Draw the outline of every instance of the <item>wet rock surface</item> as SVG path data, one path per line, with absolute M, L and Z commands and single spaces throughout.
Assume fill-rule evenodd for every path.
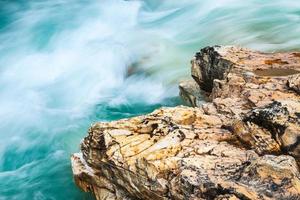
M 268 54 L 237 47 L 227 46 L 215 46 L 202 49 L 192 60 L 192 80 L 180 84 L 180 94 L 186 102 L 194 107 L 179 106 L 172 108 L 161 108 L 147 115 L 105 123 L 101 122 L 93 124 L 89 130 L 81 145 L 81 152 L 71 156 L 74 179 L 77 185 L 85 191 L 93 193 L 97 199 L 150 199 L 219 199 L 300 199 L 300 176 L 299 172 L 300 154 L 300 114 L 299 79 L 300 61 L 298 53 L 282 53 Z M 270 72 L 275 69 L 274 73 Z

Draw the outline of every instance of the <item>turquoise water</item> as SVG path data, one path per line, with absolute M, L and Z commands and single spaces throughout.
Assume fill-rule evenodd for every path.
M 189 61 L 196 50 L 207 45 L 218 44 L 235 44 L 266 51 L 293 50 L 300 50 L 300 2 L 295 0 L 152 0 L 137 1 L 104 0 L 0 0 L 0 173 L 0 199 L 32 199 L 36 200 L 53 199 L 88 199 L 92 197 L 80 191 L 73 183 L 69 158 L 72 153 L 79 151 L 79 144 L 90 124 L 96 121 L 108 121 L 150 112 L 159 106 L 173 106 L 181 103 L 177 96 L 177 82 L 189 75 Z

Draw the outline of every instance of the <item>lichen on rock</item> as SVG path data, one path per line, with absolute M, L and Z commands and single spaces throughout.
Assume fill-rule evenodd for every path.
M 185 101 L 194 107 L 179 106 L 172 108 L 160 108 L 150 114 L 111 122 L 99 122 L 92 125 L 82 143 L 80 153 L 73 154 L 71 158 L 75 183 L 86 192 L 92 192 L 98 200 L 113 199 L 117 200 L 156 199 L 188 199 L 192 200 L 201 199 L 300 199 L 300 177 L 298 164 L 300 163 L 300 112 L 299 79 L 300 61 L 296 53 L 282 53 L 268 54 L 232 46 L 215 46 L 202 49 L 192 60 L 192 80 L 180 84 L 180 94 Z

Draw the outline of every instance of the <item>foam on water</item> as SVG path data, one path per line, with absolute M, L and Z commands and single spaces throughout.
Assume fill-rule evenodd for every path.
M 89 124 L 98 120 L 112 120 L 148 112 L 162 105 L 174 105 L 179 103 L 177 99 L 177 81 L 189 75 L 189 61 L 196 50 L 207 45 L 218 44 L 235 44 L 270 51 L 299 49 L 300 41 L 300 3 L 293 0 L 268 0 L 264 1 L 254 0 L 245 1 L 239 0 L 163 0 L 125 1 L 119 0 L 85 1 L 49 0 L 0 1 L 0 137 L 0 199 L 80 199 L 89 197 L 77 189 L 72 180 L 69 157 L 71 153 L 78 151 L 81 138 L 85 135 Z

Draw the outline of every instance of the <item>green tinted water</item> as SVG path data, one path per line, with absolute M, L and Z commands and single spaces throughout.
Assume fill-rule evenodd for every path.
M 90 124 L 96 121 L 108 121 L 150 112 L 159 106 L 173 106 L 181 103 L 177 96 L 177 83 L 182 78 L 189 77 L 189 62 L 195 51 L 207 45 L 218 44 L 227 44 L 240 45 L 266 51 L 299 49 L 300 41 L 300 2 L 292 0 L 251 0 L 247 1 L 237 0 L 155 0 L 133 1 L 109 0 L 75 0 L 71 1 L 61 0 L 1 0 L 0 5 L 0 134 L 0 199 L 88 199 L 92 197 L 77 189 L 72 180 L 69 157 L 74 152 L 79 152 L 79 144 Z

